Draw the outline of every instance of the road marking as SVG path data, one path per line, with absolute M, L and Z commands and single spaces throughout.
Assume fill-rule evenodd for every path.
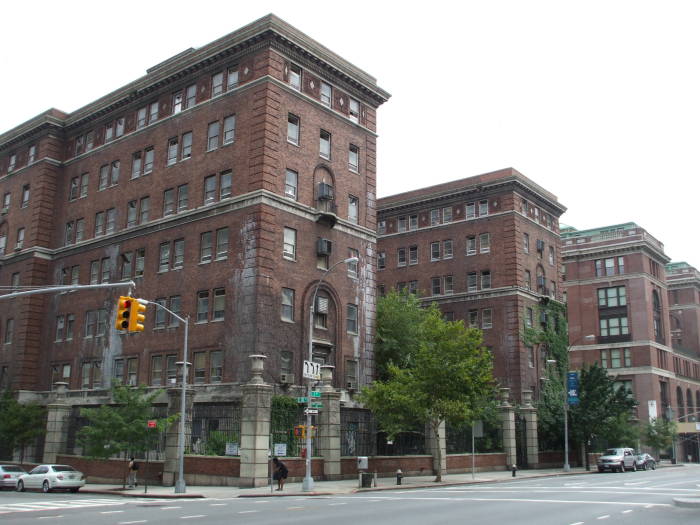
M 180 519 L 189 519 L 206 517 L 206 515 L 192 515 L 188 516 L 181 516 Z
M 122 513 L 125 511 L 121 510 L 117 510 L 113 511 L 102 511 L 99 513 L 104 514 Z
M 61 515 L 56 515 L 52 516 L 46 516 L 38 517 L 38 519 L 50 519 L 63 518 L 63 516 Z
M 571 524 L 569 525 L 582 525 L 585 523 L 583 522 L 575 522 Z
M 602 520 L 610 518 L 610 515 L 602 515 L 604 516 L 600 516 L 595 519 Z
M 651 508 L 655 505 L 649 504 L 647 505 L 645 505 L 644 508 Z
M 330 503 L 329 506 L 334 506 L 345 505 L 348 503 L 344 502 L 340 502 L 342 503 Z
M 135 521 L 131 521 L 119 522 L 118 525 L 130 525 L 142 523 L 146 523 L 148 521 L 146 520 L 137 520 Z
M 260 501 L 255 501 L 256 504 L 266 504 L 271 503 L 270 501 L 266 500 L 262 500 Z
M 625 514 L 633 512 L 633 510 L 631 509 L 626 510 L 622 511 L 623 514 Z
M 644 506 L 645 508 L 660 507 L 673 507 L 673 504 L 657 503 L 637 503 L 624 501 L 566 500 L 523 498 L 485 498 L 463 497 L 417 497 L 413 498 L 407 497 L 400 498 L 381 496 L 383 497 L 371 496 L 364 497 L 360 496 L 338 496 L 338 499 L 365 499 L 369 502 L 374 502 L 394 500 L 400 500 L 404 501 L 408 500 L 421 501 L 460 501 L 507 502 L 523 502 L 546 503 L 567 504 L 574 503 L 629 506 Z
M 165 510 L 180 509 L 183 507 L 179 506 L 169 506 L 167 507 L 162 507 L 161 510 Z
M 241 514 L 245 514 L 254 513 L 260 512 L 257 510 L 249 510 L 245 511 L 240 511 L 237 513 Z
M 287 510 L 301 510 L 305 508 L 302 506 L 294 506 L 292 507 L 287 507 Z
M 650 483 L 650 481 L 642 481 L 638 482 L 632 482 L 624 483 L 624 486 L 633 486 L 645 484 Z
M 210 506 L 226 506 L 229 504 L 221 503 L 212 503 L 214 504 L 210 504 Z

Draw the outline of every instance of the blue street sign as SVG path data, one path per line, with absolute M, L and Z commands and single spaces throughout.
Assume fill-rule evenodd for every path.
M 580 400 L 578 396 L 579 390 L 579 378 L 577 372 L 568 372 L 567 377 L 567 404 L 572 405 L 578 404 Z

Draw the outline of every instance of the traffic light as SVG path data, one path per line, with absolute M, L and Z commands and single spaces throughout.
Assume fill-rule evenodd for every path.
M 298 425 L 294 427 L 294 436 L 299 439 L 303 439 L 306 437 L 305 426 L 303 425 Z
M 115 328 L 120 331 L 127 330 L 129 329 L 130 321 L 130 312 L 132 304 L 135 300 L 128 296 L 120 296 L 118 300 L 117 311 L 117 316 L 115 324 Z
M 139 332 L 144 331 L 144 325 L 145 317 L 146 305 L 142 304 L 136 299 L 132 299 L 130 307 L 130 314 L 128 320 L 128 328 L 129 332 Z

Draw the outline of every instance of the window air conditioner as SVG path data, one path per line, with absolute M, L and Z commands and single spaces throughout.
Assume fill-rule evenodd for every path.
M 294 382 L 294 374 L 288 373 L 281 373 L 280 376 L 280 383 L 283 384 L 293 384 Z
M 317 240 L 317 255 L 330 255 L 332 250 L 332 241 L 325 239 L 321 238 Z

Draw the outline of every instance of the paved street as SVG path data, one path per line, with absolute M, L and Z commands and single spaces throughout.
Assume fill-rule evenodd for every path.
M 675 496 L 700 496 L 700 467 L 690 466 L 624 474 L 580 474 L 568 476 L 429 488 L 400 489 L 314 497 L 307 496 L 239 498 L 171 499 L 137 499 L 86 494 L 0 492 L 0 522 L 8 521 L 14 525 L 35 524 L 48 520 L 54 523 L 77 523 L 105 525 L 168 524 L 180 523 L 225 524 L 235 523 L 258 524 L 314 524 L 355 525 L 366 522 L 393 524 L 498 523 L 538 525 L 578 525 L 607 523 L 687 524 L 700 522 L 700 510 L 679 508 L 672 503 Z

